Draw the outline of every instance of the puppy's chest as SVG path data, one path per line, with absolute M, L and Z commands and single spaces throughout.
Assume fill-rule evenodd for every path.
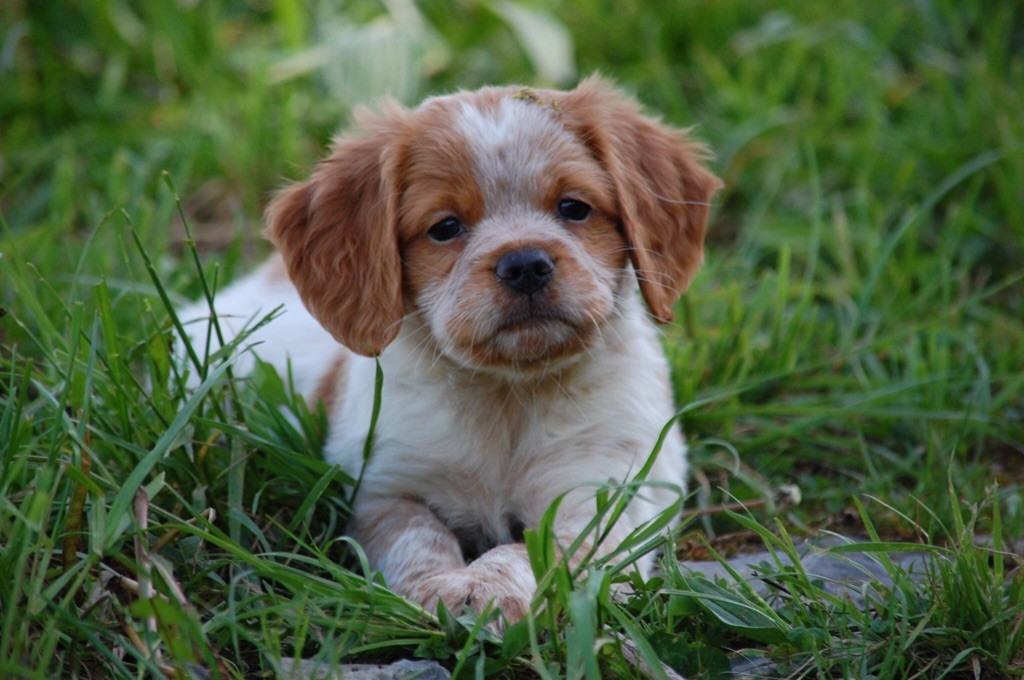
M 551 472 L 574 453 L 567 446 L 585 413 L 571 413 L 577 403 L 533 395 L 504 394 L 439 396 L 428 408 L 418 408 L 395 421 L 387 457 L 388 479 L 383 483 L 405 487 L 394 491 L 412 494 L 425 501 L 452 527 L 483 525 L 487 531 L 508 537 L 517 522 L 523 522 L 523 506 L 548 487 L 562 488 Z
M 470 560 L 497 545 L 522 541 L 524 528 L 535 524 L 539 497 L 552 497 L 561 490 L 561 483 L 552 478 L 551 464 L 559 455 L 558 441 L 568 425 L 558 410 L 552 412 L 549 405 L 517 405 L 497 414 L 461 409 L 461 417 L 455 419 L 462 425 L 449 439 L 451 457 L 433 479 L 444 479 L 445 483 L 424 490 L 422 496 L 433 510 L 453 531 L 459 540 L 465 559 Z
M 454 495 L 468 498 L 512 496 L 519 482 L 549 458 L 556 443 L 571 425 L 559 406 L 537 400 L 525 403 L 489 400 L 452 399 L 443 405 L 444 415 L 438 419 L 433 441 L 428 442 L 424 463 L 435 468 L 434 472 L 452 483 Z

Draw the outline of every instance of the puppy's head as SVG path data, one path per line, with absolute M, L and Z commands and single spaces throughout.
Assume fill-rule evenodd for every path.
M 309 179 L 282 192 L 268 209 L 268 233 L 285 258 L 291 277 L 312 313 L 336 339 L 357 353 L 374 356 L 393 340 L 404 321 L 424 330 L 436 349 L 463 366 L 507 372 L 530 372 L 582 354 L 601 334 L 631 282 L 626 263 L 631 262 L 651 314 L 661 323 L 672 320 L 672 307 L 700 265 L 709 200 L 721 183 L 701 165 L 703 149 L 680 132 L 641 115 L 637 103 L 593 77 L 569 93 L 499 87 L 431 99 L 411 112 L 391 103 L 378 114 L 357 116 L 357 132 L 340 137 Z

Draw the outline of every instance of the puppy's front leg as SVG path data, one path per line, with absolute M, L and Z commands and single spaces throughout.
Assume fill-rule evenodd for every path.
M 424 581 L 440 574 L 448 573 L 466 567 L 458 541 L 454 535 L 427 506 L 414 498 L 381 496 L 364 496 L 359 499 L 354 510 L 355 525 L 352 534 L 363 548 L 369 560 L 383 575 L 389 587 L 395 592 L 414 599 L 416 590 Z
M 505 545 L 491 550 L 466 567 L 458 541 L 454 535 L 428 507 L 415 499 L 378 496 L 361 499 L 356 508 L 354 536 L 363 548 L 370 562 L 377 567 L 392 590 L 417 602 L 429 611 L 434 611 L 440 599 L 450 611 L 458 614 L 467 606 L 479 612 L 492 602 L 511 621 L 521 619 L 528 611 L 536 585 L 523 544 Z

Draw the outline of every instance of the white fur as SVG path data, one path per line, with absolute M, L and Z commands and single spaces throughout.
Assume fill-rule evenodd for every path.
M 522 100 L 504 99 L 495 112 L 485 112 L 467 103 L 460 107 L 457 125 L 476 159 L 476 175 L 492 212 L 510 208 L 517 210 L 528 204 L 525 200 L 533 183 L 543 177 L 543 172 L 551 151 L 551 138 L 561 138 L 567 142 L 571 139 L 568 133 L 559 127 L 553 119 L 551 110 Z
M 285 278 L 275 275 L 278 263 L 270 262 L 258 271 L 234 283 L 216 295 L 216 318 L 225 342 L 229 342 L 243 332 L 254 328 L 276 310 L 279 315 L 274 320 L 250 333 L 242 340 L 232 368 L 237 377 L 245 376 L 252 371 L 256 357 L 276 367 L 284 378 L 291 372 L 296 392 L 310 396 L 316 388 L 320 373 L 329 365 L 331 356 L 348 351 L 340 347 L 304 307 L 294 286 Z M 178 315 L 189 334 L 192 346 L 201 359 L 208 345 L 210 354 L 219 349 L 216 332 L 212 328 L 210 311 L 206 301 L 199 301 L 179 311 Z M 188 384 L 194 388 L 199 384 L 194 367 L 181 362 L 190 371 Z

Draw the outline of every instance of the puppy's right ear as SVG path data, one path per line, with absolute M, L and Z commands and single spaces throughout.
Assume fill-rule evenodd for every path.
M 594 156 L 608 171 L 616 191 L 623 231 L 641 291 L 654 318 L 662 324 L 673 320 L 673 308 L 678 298 L 686 289 L 703 259 L 703 245 L 711 198 L 723 184 L 703 165 L 707 154 L 687 133 L 642 115 L 639 104 L 598 77 L 590 77 L 558 102 L 565 126 L 589 146 Z
M 362 131 L 337 138 L 329 156 L 318 164 L 309 179 L 282 190 L 267 209 L 267 235 L 283 256 L 290 276 L 308 310 L 336 340 L 358 354 L 374 357 L 397 336 L 403 315 L 401 268 L 397 231 L 398 200 L 401 189 L 399 179 L 405 155 L 402 132 L 408 111 L 391 103 L 379 117 L 362 111 L 356 121 Z

